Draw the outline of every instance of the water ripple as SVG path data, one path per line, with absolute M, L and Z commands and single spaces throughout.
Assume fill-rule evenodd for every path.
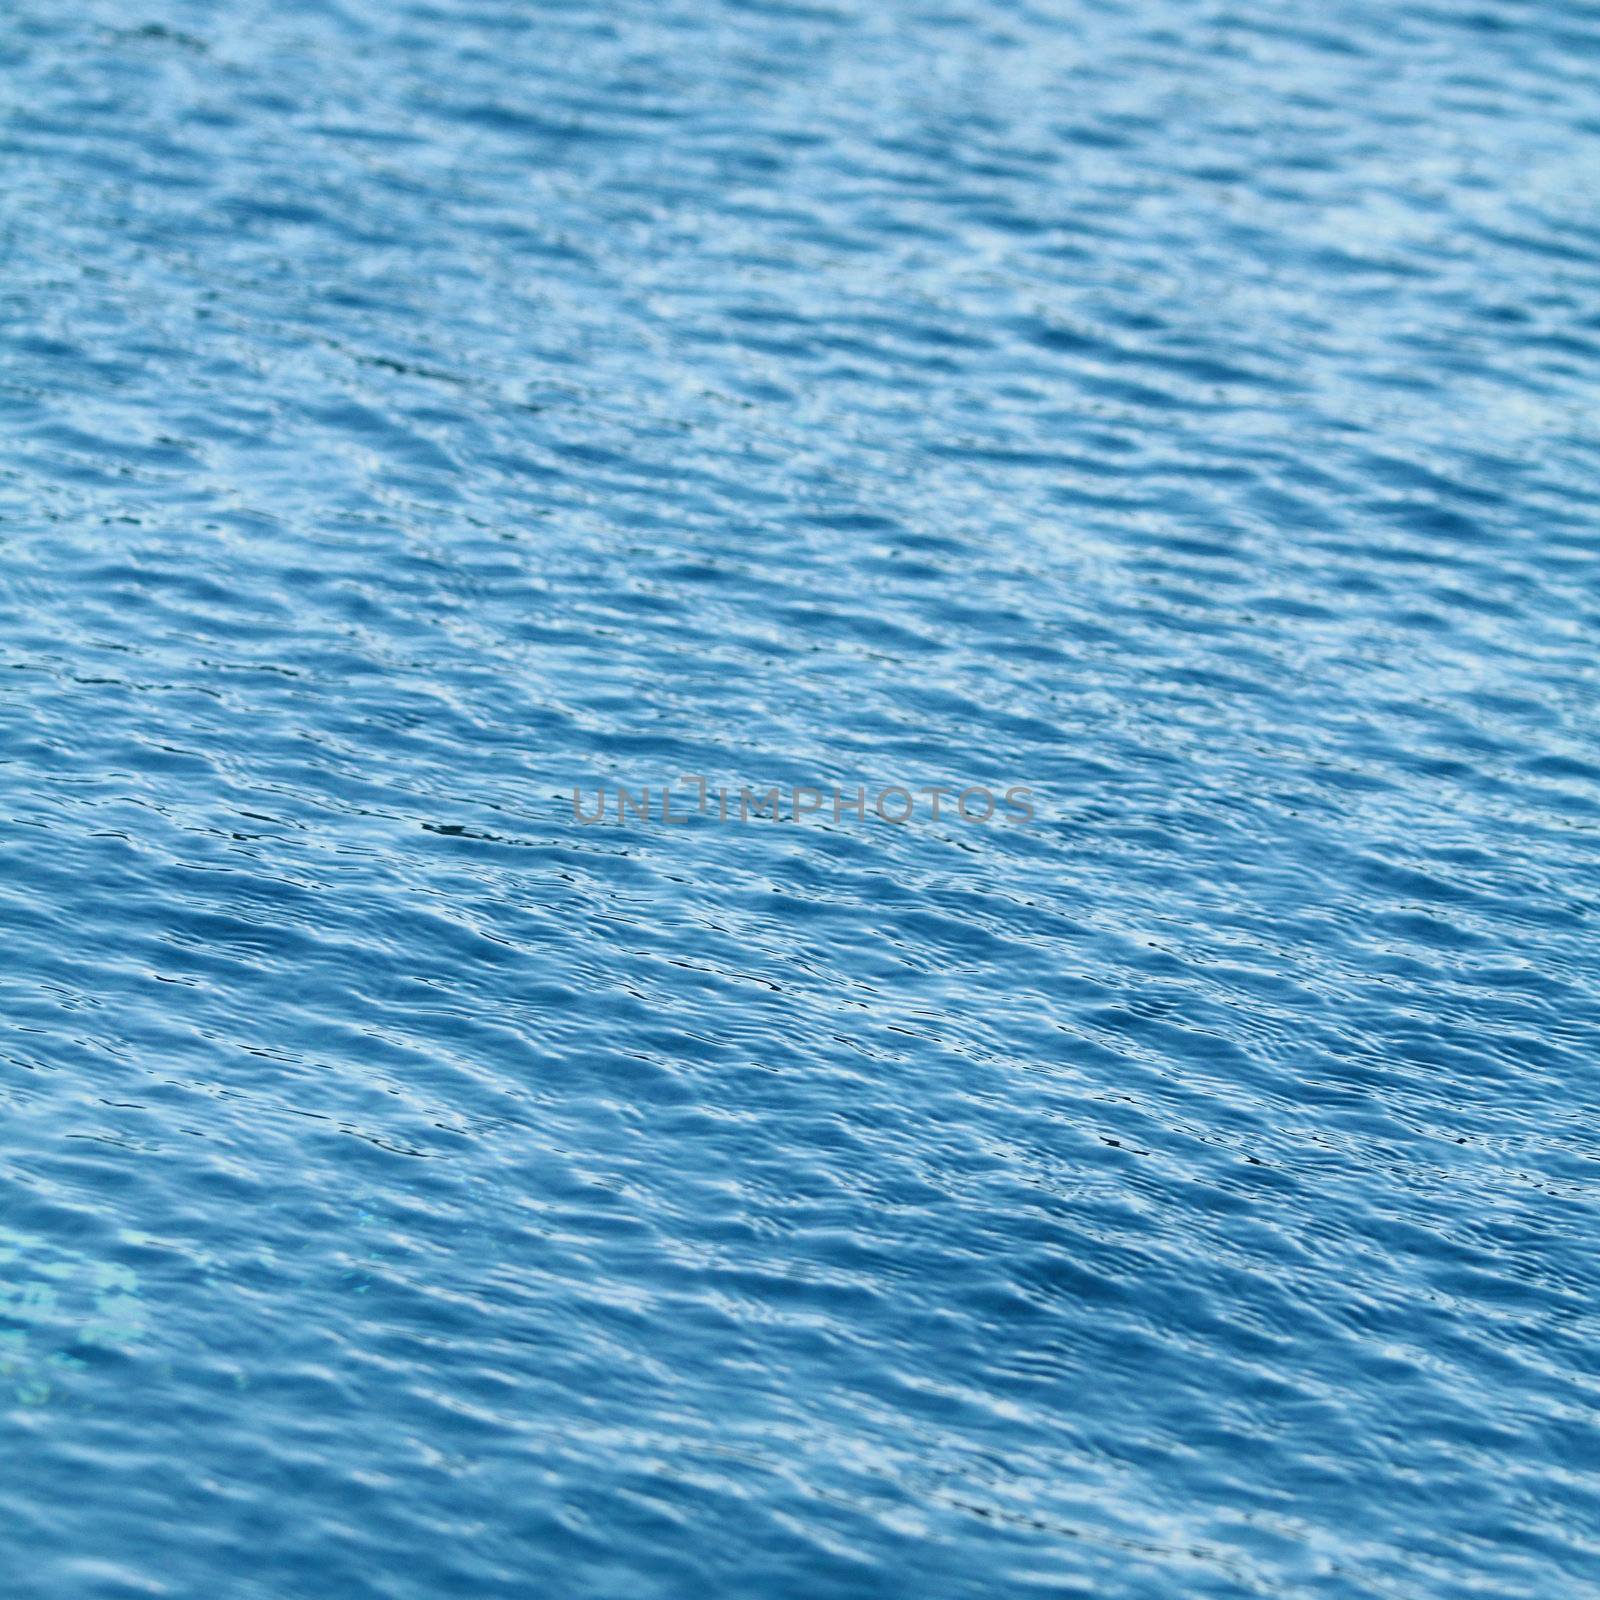
M 7 272 L 0 301 L 0 1107 L 0 1571 L 36 1598 L 985 1595 L 1527 1597 L 1599 1593 L 1596 1046 L 1600 1043 L 1596 287 L 1600 26 L 1579 3 L 1091 3 L 1087 0 L 420 0 L 416 3 L 21 0 L 1 47 Z M 698 776 L 719 787 L 1030 785 L 1034 827 L 860 818 L 584 826 L 571 791 Z

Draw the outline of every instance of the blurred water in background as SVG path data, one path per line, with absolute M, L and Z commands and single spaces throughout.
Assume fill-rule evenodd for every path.
M 1600 1594 L 1597 631 L 1600 627 L 1600 12 L 1575 0 L 1126 0 L 301 0 L 17 0 L 0 33 L 0 1578 L 24 1600 L 566 1597 L 1560 1597 Z M 718 783 L 1029 783 L 1039 824 L 577 825 L 572 786 Z

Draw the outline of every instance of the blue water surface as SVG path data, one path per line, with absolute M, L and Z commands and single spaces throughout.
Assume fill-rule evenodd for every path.
M 1118 1600 L 1562 1600 L 1600 1590 L 1600 13 L 1584 0 L 100 0 L 12 0 L 0 41 L 0 1592 L 9 1600 L 971 1600 L 1036 1594 Z M 573 787 L 1029 785 L 1034 824 L 864 817 L 580 823 Z

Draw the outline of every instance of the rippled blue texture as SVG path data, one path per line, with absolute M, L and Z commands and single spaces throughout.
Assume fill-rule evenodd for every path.
M 0 1593 L 23 1600 L 738 1600 L 1043 1595 L 1125 1600 L 1555 1600 L 1600 1593 L 1600 748 L 1600 12 L 1558 0 L 14 0 L 0 29 L 0 228 Z M 576 823 L 572 785 L 659 784 L 695 773 L 716 784 L 1031 784 L 1039 822 Z

